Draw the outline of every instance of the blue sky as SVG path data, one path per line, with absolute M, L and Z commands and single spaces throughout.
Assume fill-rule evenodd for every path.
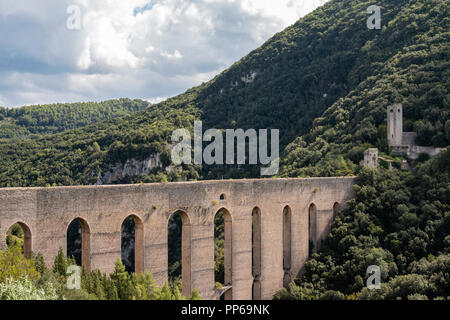
M 21 0 L 0 0 L 0 106 L 12 107 L 25 105 L 64 102 L 93 101 L 124 97 L 145 99 L 154 102 L 180 93 L 211 78 L 260 45 L 269 38 L 325 2 L 326 0 L 208 0 L 43 0 L 36 1 Z M 68 11 L 69 5 L 78 7 L 81 28 L 73 30 L 67 27 L 67 20 L 76 21 L 78 15 L 73 15 L 74 11 Z

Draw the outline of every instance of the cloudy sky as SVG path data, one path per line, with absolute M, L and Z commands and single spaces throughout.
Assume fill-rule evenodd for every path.
M 328 0 L 112 0 L 0 0 L 0 105 L 10 107 L 34 104 L 83 101 L 99 101 L 112 98 L 128 97 L 157 101 L 180 93 L 211 78 L 260 45 L 275 34 Z

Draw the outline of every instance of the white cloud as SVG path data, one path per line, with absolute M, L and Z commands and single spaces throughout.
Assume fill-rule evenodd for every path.
M 34 2 L 23 0 L 1 0 L 0 6 L 0 101 L 3 105 L 14 106 L 27 104 L 95 100 L 123 97 L 142 98 L 154 101 L 177 94 L 210 78 L 261 44 L 270 37 L 326 1 L 322 0 L 149 0 L 45 0 Z M 67 15 L 66 10 L 69 5 L 77 5 L 81 8 L 82 30 L 68 30 L 66 26 Z
M 175 52 L 173 54 L 162 51 L 161 51 L 160 55 L 170 60 L 178 60 L 182 58 L 183 57 L 181 53 L 177 50 L 175 50 Z

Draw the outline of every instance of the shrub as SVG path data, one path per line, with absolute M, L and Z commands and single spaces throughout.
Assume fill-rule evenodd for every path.
M 0 252 L 0 282 L 4 282 L 7 278 L 18 279 L 25 276 L 32 280 L 39 278 L 39 273 L 36 269 L 34 262 L 30 259 L 26 259 L 23 255 L 20 247 L 12 247 Z
M 19 279 L 8 278 L 4 283 L 0 283 L 0 300 L 57 300 L 58 296 L 55 289 L 49 282 L 43 288 L 38 288 L 34 285 L 32 281 L 26 277 Z

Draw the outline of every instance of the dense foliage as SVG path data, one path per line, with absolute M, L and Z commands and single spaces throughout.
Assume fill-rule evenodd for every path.
M 150 104 L 142 100 L 118 99 L 120 100 L 110 100 L 98 103 L 91 102 L 83 103 L 59 104 L 46 105 L 26 106 L 19 108 L 6 109 L 0 106 L 0 139 L 9 138 L 23 138 L 32 134 L 47 134 L 60 132 L 66 130 L 85 126 L 93 123 L 118 117 L 122 117 L 138 111 L 144 110 Z
M 332 225 L 331 232 L 324 242 L 320 252 L 312 255 L 305 266 L 304 274 L 286 289 L 282 290 L 275 295 L 276 299 L 442 299 L 449 299 L 450 289 L 450 150 L 417 167 L 413 173 L 381 168 L 377 170 L 363 169 L 359 176 L 359 181 L 355 188 L 355 198 L 348 203 L 348 208 L 342 211 Z M 369 265 L 378 265 L 381 270 L 382 290 L 369 290 L 366 286 L 366 270 Z
M 119 162 L 134 157 L 140 159 L 150 154 L 159 153 L 164 153 L 165 164 L 170 165 L 169 151 L 163 147 L 175 128 L 184 126 L 193 121 L 193 116 L 184 116 L 188 111 L 170 109 L 163 104 L 158 107 L 150 105 L 145 112 L 123 118 L 116 118 L 105 122 L 101 122 L 81 128 L 62 132 L 57 134 L 40 136 L 35 139 L 27 139 L 12 143 L 0 144 L 1 163 L 0 174 L 0 186 L 35 186 L 88 184 L 95 183 L 97 179 L 97 174 L 107 169 L 106 164 Z M 178 172 L 172 172 L 173 179 L 182 179 Z
M 42 288 L 38 288 L 26 277 L 20 279 L 16 279 L 8 278 L 5 283 L 0 283 L 0 300 L 57 300 L 58 296 L 55 289 L 50 283 L 46 283 L 46 285 Z
M 346 95 L 337 100 L 319 117 L 314 120 L 311 131 L 306 135 L 299 137 L 286 148 L 282 160 L 282 176 L 317 176 L 340 175 L 353 170 L 353 165 L 358 163 L 363 157 L 363 151 L 370 146 L 378 147 L 381 151 L 388 152 L 386 133 L 386 106 L 395 103 L 403 103 L 404 131 L 414 131 L 418 133 L 416 142 L 420 145 L 448 146 L 450 141 L 450 96 L 448 91 L 450 87 L 449 72 L 450 55 L 449 10 L 448 1 L 408 1 L 407 5 L 400 7 L 397 1 L 382 1 L 381 5 L 384 19 L 382 30 L 373 37 L 367 40 L 359 50 L 358 64 L 354 66 L 350 76 L 355 85 Z M 388 3 L 399 7 L 399 12 L 392 11 L 386 18 L 386 7 Z M 354 6 L 355 15 L 363 13 L 359 6 Z
M 124 162 L 129 158 L 141 159 L 157 153 L 162 154 L 163 168 L 156 168 L 149 174 L 118 181 L 124 183 L 248 177 L 259 177 L 259 170 L 253 166 L 226 167 L 214 166 L 183 166 L 180 170 L 164 171 L 170 163 L 169 143 L 172 131 L 177 128 L 192 128 L 194 119 L 202 119 L 205 128 L 280 128 L 282 176 L 329 176 L 356 174 L 365 147 L 376 146 L 387 153 L 386 134 L 386 106 L 399 102 L 404 104 L 405 131 L 418 131 L 417 144 L 447 147 L 450 135 L 449 102 L 449 13 L 448 2 L 443 0 L 397 0 L 381 0 L 377 3 L 382 9 L 382 30 L 369 30 L 366 26 L 368 1 L 345 0 L 329 2 L 271 39 L 212 80 L 183 94 L 128 116 L 91 124 L 85 127 L 19 141 L 6 141 L 0 145 L 0 186 L 34 186 L 88 184 L 96 182 L 98 174 L 109 170 L 109 165 Z M 26 130 L 37 130 L 42 124 L 51 132 L 69 127 L 68 121 L 61 121 L 61 126 L 41 120 L 30 112 L 31 123 Z M 48 129 L 54 125 L 59 129 Z
M 135 274 L 127 272 L 119 258 L 116 262 L 114 272 L 109 275 L 103 274 L 98 270 L 88 273 L 83 268 L 81 276 L 81 289 L 68 289 L 67 284 L 68 275 L 66 274 L 68 266 L 76 264 L 74 259 L 67 259 L 60 248 L 52 269 L 48 268 L 40 254 L 29 259 L 24 257 L 19 246 L 14 245 L 0 252 L 0 300 L 55 300 L 59 299 L 72 300 L 180 300 L 187 299 L 180 292 L 180 286 L 166 284 L 159 288 L 150 273 Z M 189 299 L 194 300 L 200 299 L 198 292 L 194 289 Z

